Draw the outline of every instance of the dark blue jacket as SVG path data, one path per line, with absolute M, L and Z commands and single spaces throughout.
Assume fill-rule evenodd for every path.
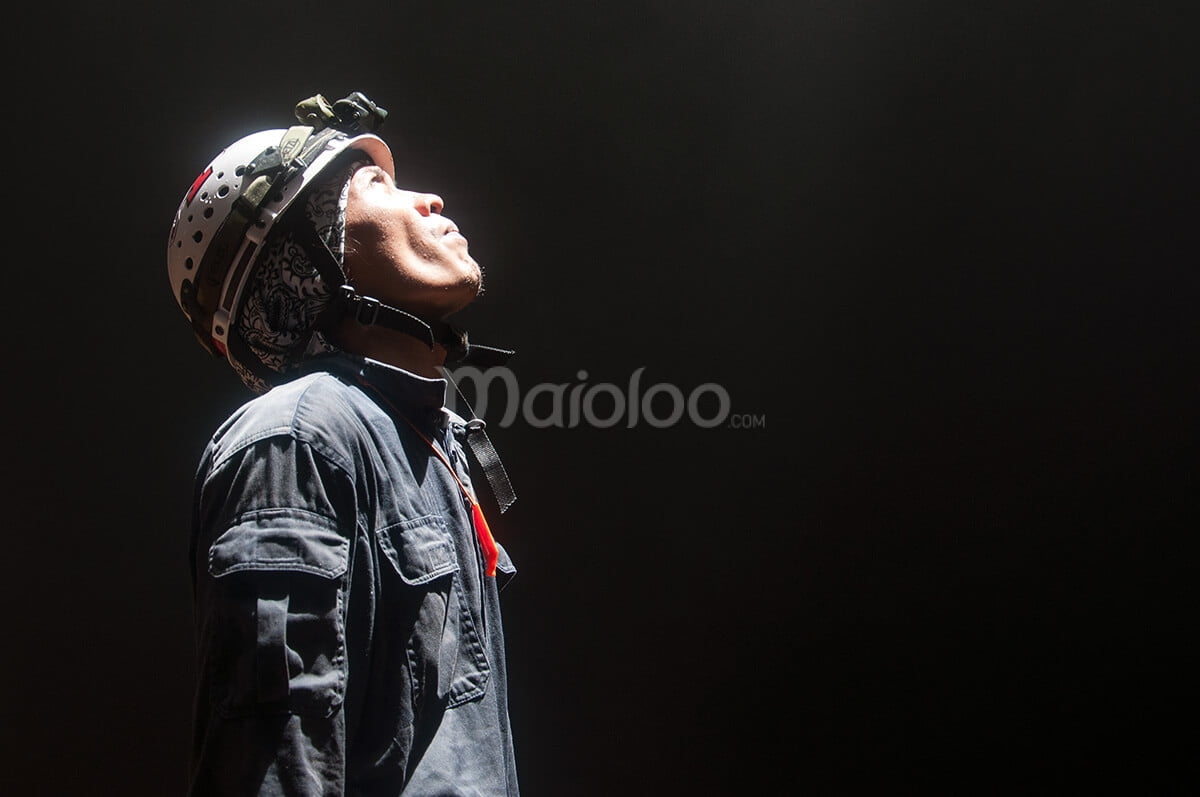
M 444 408 L 446 384 L 362 358 L 339 356 L 317 360 L 306 373 L 245 404 L 224 423 L 207 446 L 198 471 L 192 550 L 198 649 L 198 670 L 191 794 L 195 795 L 518 795 L 508 710 L 499 589 L 515 570 L 502 546 L 497 578 L 486 577 L 468 502 L 447 468 L 397 412 L 403 413 L 441 448 L 467 488 L 473 490 L 463 447 L 464 421 Z

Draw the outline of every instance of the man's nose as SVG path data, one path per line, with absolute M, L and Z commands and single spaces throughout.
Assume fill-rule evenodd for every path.
M 441 197 L 435 194 L 427 193 L 414 193 L 414 207 L 424 216 L 428 216 L 431 214 L 440 214 L 444 206 L 444 202 Z

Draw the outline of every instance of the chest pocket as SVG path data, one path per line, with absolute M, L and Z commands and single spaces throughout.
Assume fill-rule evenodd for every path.
M 432 514 L 405 521 L 379 530 L 377 534 L 380 551 L 391 567 L 392 596 L 390 602 L 411 630 L 405 642 L 405 655 L 412 673 L 414 707 L 418 708 L 431 703 L 448 709 L 484 695 L 490 671 L 486 653 L 464 584 L 459 562 L 445 520 L 439 515 Z
M 340 534 L 334 520 L 300 510 L 275 510 L 248 513 L 216 539 L 209 550 L 209 574 L 215 578 L 214 597 L 215 622 L 210 625 L 211 641 L 206 666 L 212 669 L 213 699 L 219 713 L 225 716 L 286 713 L 329 717 L 343 701 L 345 682 L 344 580 L 348 564 L 349 540 Z

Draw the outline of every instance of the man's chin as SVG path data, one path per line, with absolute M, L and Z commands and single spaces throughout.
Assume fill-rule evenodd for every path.
M 449 300 L 450 291 L 444 298 L 440 311 L 439 317 L 444 320 L 466 308 L 483 292 L 482 282 L 478 280 L 464 281 L 459 289 L 453 290 L 455 300 Z
M 472 260 L 464 281 L 470 293 L 471 300 L 482 294 L 484 290 L 483 272 L 482 267 Z

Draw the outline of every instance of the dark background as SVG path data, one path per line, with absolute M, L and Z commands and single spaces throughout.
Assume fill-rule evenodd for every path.
M 7 21 L 7 286 L 5 655 L 0 778 L 9 794 L 175 795 L 184 791 L 192 676 L 187 534 L 192 471 L 208 433 L 249 394 L 195 343 L 168 290 L 164 252 L 173 211 L 193 178 L 221 147 L 251 130 L 288 125 L 295 100 L 363 91 L 393 112 L 386 129 L 405 184 L 439 192 L 488 272 L 488 292 L 460 318 L 477 341 L 514 346 L 520 383 L 629 381 L 724 385 L 734 414 L 763 420 L 760 427 L 492 428 L 521 500 L 493 526 L 522 571 L 505 593 L 513 714 L 526 795 L 1076 793 L 1101 785 L 1123 793 L 1194 794 L 1196 774 L 1197 365 L 1197 18 L 1186 3 L 1097 3 L 1086 9 L 1023 1 L 999 3 L 909 2 L 358 4 L 40 4 Z

